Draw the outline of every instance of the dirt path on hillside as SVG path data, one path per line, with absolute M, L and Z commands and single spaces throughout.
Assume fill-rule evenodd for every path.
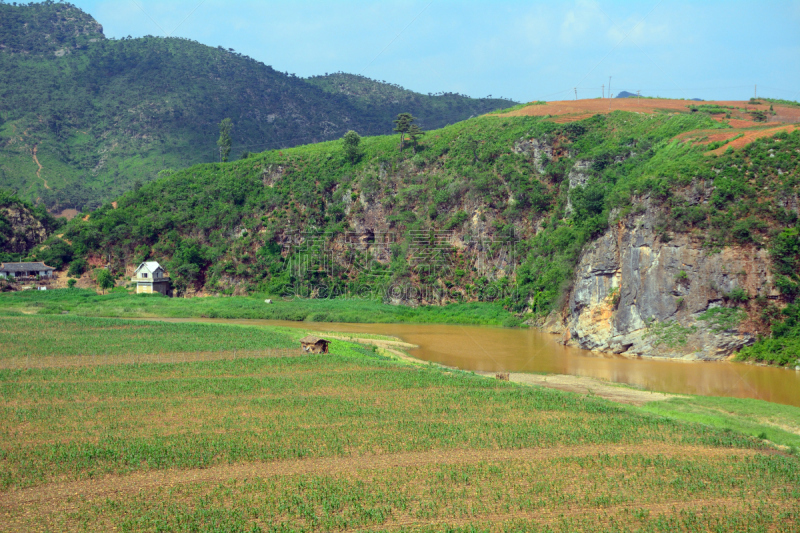
M 736 456 L 751 456 L 760 452 L 754 450 L 646 443 L 639 445 L 594 445 L 546 448 L 467 450 L 460 449 L 349 457 L 335 457 L 215 466 L 209 468 L 142 472 L 121 476 L 110 476 L 87 480 L 51 484 L 0 493 L 0 509 L 11 510 L 22 505 L 46 505 L 56 511 L 62 501 L 73 498 L 95 499 L 137 493 L 145 490 L 178 485 L 308 474 L 321 475 L 336 475 L 358 470 L 376 470 L 417 467 L 429 465 L 447 465 L 505 461 L 547 461 L 559 458 L 596 456 L 631 455 L 710 458 Z
M 42 179 L 41 174 L 40 174 L 43 167 L 40 163 L 37 156 L 38 148 L 38 144 L 34 146 L 32 152 L 33 161 L 37 164 L 38 168 L 37 172 L 37 178 L 41 179 L 44 183 L 45 189 L 51 189 L 48 184 L 46 180 Z

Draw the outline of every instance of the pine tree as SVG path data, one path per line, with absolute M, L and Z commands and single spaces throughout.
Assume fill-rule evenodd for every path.
M 360 154 L 359 146 L 361 139 L 357 132 L 350 130 L 342 137 L 344 149 L 346 157 L 353 165 L 358 161 Z
M 230 118 L 226 118 L 219 124 L 220 136 L 217 142 L 220 153 L 220 162 L 227 162 L 231 151 L 232 139 L 230 135 L 233 125 Z
M 405 136 L 409 131 L 413 122 L 416 119 L 411 114 L 406 112 L 398 114 L 396 119 L 393 121 L 395 126 L 394 131 L 400 133 L 401 136 L 400 145 L 401 152 L 404 146 Z
M 425 132 L 415 124 L 411 124 L 408 131 L 408 134 L 414 148 L 414 153 L 417 153 L 418 140 L 421 136 L 425 135 Z

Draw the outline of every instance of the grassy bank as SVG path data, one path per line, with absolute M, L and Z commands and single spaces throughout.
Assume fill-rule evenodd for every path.
M 800 408 L 761 400 L 721 397 L 692 396 L 683 398 L 675 398 L 668 401 L 649 403 L 639 408 L 643 411 L 684 421 L 691 422 L 768 440 L 784 446 L 800 449 Z
M 296 321 L 372 323 L 424 323 L 502 325 L 517 325 L 521 322 L 497 303 L 472 303 L 414 307 L 388 305 L 375 300 L 355 299 L 281 299 L 272 297 L 272 304 L 265 304 L 266 296 L 245 296 L 196 298 L 169 298 L 158 295 L 135 295 L 122 290 L 103 295 L 91 290 L 61 289 L 50 291 L 28 291 L 0 294 L 0 309 L 40 314 L 60 314 L 64 312 L 81 316 L 110 317 L 230 318 L 291 320 Z
M 682 531 L 739 529 L 791 531 L 800 516 L 800 458 L 773 451 L 759 440 L 733 432 L 638 411 L 597 398 L 536 387 L 527 387 L 434 366 L 401 364 L 361 346 L 334 339 L 329 356 L 260 357 L 172 363 L 57 365 L 26 369 L 0 369 L 0 505 L 5 513 L 0 530 L 368 531 L 599 531 Z M 131 341 L 164 357 L 194 340 L 217 348 L 290 346 L 303 331 L 228 325 L 157 324 L 78 317 L 5 316 L 6 329 L 28 332 L 27 349 L 32 358 L 45 357 L 59 343 L 93 346 L 98 355 L 119 353 Z M 10 337 L 1 339 L 0 352 L 7 358 Z

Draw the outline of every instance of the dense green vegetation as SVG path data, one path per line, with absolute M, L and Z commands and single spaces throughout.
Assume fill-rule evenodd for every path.
M 199 166 L 182 171 L 120 197 L 116 209 L 106 205 L 85 221 L 74 221 L 64 234 L 78 257 L 102 248 L 111 256 L 112 268 L 120 273 L 124 265 L 151 257 L 168 260 L 168 267 L 180 290 L 198 287 L 225 294 L 234 278 L 238 286 L 274 294 L 293 290 L 299 282 L 325 280 L 328 295 L 341 293 L 348 284 L 427 285 L 450 292 L 450 296 L 499 294 L 506 303 L 521 309 L 532 293 L 535 312 L 546 313 L 558 303 L 583 244 L 607 226 L 611 209 L 632 209 L 631 197 L 651 191 L 665 201 L 679 202 L 670 192 L 699 173 L 713 173 L 714 162 L 702 156 L 702 148 L 672 142 L 676 134 L 701 127 L 722 127 L 707 116 L 661 115 L 651 117 L 617 113 L 561 126 L 538 118 L 476 118 L 428 134 L 415 154 L 409 149 L 398 151 L 397 136 L 363 138 L 361 159 L 353 165 L 338 141 L 261 154 L 232 164 Z M 442 249 L 449 275 L 444 285 L 414 257 L 413 240 L 427 230 L 456 232 L 461 239 L 485 240 L 490 259 L 512 250 L 519 267 L 516 293 L 510 295 L 511 279 L 477 269 L 469 250 Z M 330 271 L 314 267 L 323 259 L 315 247 L 344 237 L 367 216 L 380 218 L 370 229 L 387 235 L 392 242 L 379 262 L 357 255 L 364 250 L 351 249 L 348 256 L 334 260 Z M 566 178 L 575 160 L 564 156 L 568 150 L 591 161 L 589 184 L 570 193 Z M 533 162 L 531 156 L 514 150 L 515 142 L 536 137 L 552 144 L 557 155 L 548 161 Z M 312 262 L 304 280 L 292 270 L 292 260 L 305 255 Z M 315 231 L 314 239 L 297 247 L 290 242 L 293 234 Z M 531 237 L 532 221 L 538 220 L 543 230 Z M 365 268 L 348 268 L 361 259 Z M 566 212 L 568 198 L 574 210 Z
M 477 100 L 461 94 L 443 92 L 423 94 L 414 92 L 395 84 L 375 80 L 359 75 L 340 72 L 307 78 L 307 82 L 331 94 L 349 96 L 360 115 L 377 124 L 388 124 L 395 115 L 404 112 L 411 112 L 418 120 L 419 126 L 425 130 L 438 128 L 502 107 L 507 107 L 512 101 L 508 99 L 487 97 Z M 390 131 L 388 127 L 384 126 L 376 130 L 382 133 Z M 374 134 L 373 132 L 359 129 L 359 133 Z M 481 106 L 475 105 L 478 102 L 486 102 Z
M 316 322 L 389 323 L 431 323 L 450 324 L 519 325 L 519 320 L 497 303 L 481 302 L 417 307 L 385 305 L 374 299 L 364 299 L 354 295 L 350 298 L 326 299 L 277 299 L 271 304 L 264 304 L 265 296 L 181 299 L 146 294 L 136 295 L 120 289 L 103 296 L 92 290 L 63 289 L 46 291 L 25 291 L 0 294 L 0 307 L 7 311 L 21 311 L 47 315 L 66 313 L 89 317 L 120 317 L 227 318 L 267 319 Z
M 791 106 L 796 107 L 800 107 L 800 103 L 796 101 L 792 100 L 779 99 L 771 98 L 761 98 L 758 100 L 762 100 L 772 104 L 777 104 Z
M 341 137 L 349 128 L 368 135 L 388 133 L 399 105 L 373 96 L 396 90 L 387 84 L 358 79 L 372 97 L 363 97 L 320 88 L 326 77 L 316 78 L 315 83 L 281 72 L 221 46 L 216 48 L 179 38 L 104 39 L 101 27 L 88 15 L 68 3 L 47 2 L 20 6 L 0 3 L 0 175 L 0 187 L 11 188 L 28 200 L 40 199 L 51 209 L 73 208 L 89 210 L 172 169 L 218 160 L 216 142 L 220 120 L 233 119 L 232 156 Z M 412 111 L 430 129 L 509 105 L 508 100 L 474 99 L 458 96 L 429 96 L 405 91 L 404 110 Z
M 706 113 L 640 115 L 617 111 L 562 125 L 537 117 L 481 117 L 429 132 L 415 150 L 399 145 L 398 136 L 366 137 L 360 141 L 356 158 L 338 141 L 262 153 L 233 163 L 202 165 L 180 171 L 119 197 L 116 208 L 106 204 L 85 220 L 73 220 L 61 238 L 54 237 L 32 257 L 64 263 L 102 253 L 116 275 L 122 277 L 125 266 L 151 257 L 167 265 L 178 293 L 260 293 L 330 298 L 355 293 L 372 299 L 435 303 L 490 300 L 518 313 L 529 311 L 541 316 L 561 306 L 573 277 L 573 269 L 585 244 L 619 219 L 642 212 L 641 197 L 659 209 L 655 227 L 665 242 L 675 233 L 688 232 L 703 242 L 710 254 L 727 245 L 779 247 L 787 261 L 777 279 L 786 300 L 794 299 L 800 280 L 796 278 L 798 250 L 781 235 L 794 235 L 799 221 L 793 203 L 799 187 L 798 156 L 800 132 L 759 139 L 742 150 L 730 150 L 718 157 L 705 155 L 708 146 L 676 139 L 681 133 L 726 128 Z M 553 155 L 536 158 L 523 144 L 532 139 L 548 147 Z M 797 352 L 792 340 L 774 359 L 789 363 Z M 730 304 L 743 304 L 751 298 L 745 293 L 725 295 Z M 582 173 L 584 185 L 569 189 L 570 172 Z M 768 324 L 781 316 L 759 301 Z M 419 256 L 421 243 L 436 249 L 437 258 Z
M 750 360 L 783 365 L 800 366 L 800 304 L 794 303 L 780 310 L 774 306 L 765 308 L 763 312 L 766 319 L 772 323 L 771 328 L 772 336 L 762 339 L 754 345 L 743 348 L 737 357 L 741 360 Z
M 6 318 L 12 329 L 28 331 L 30 359 L 47 359 L 55 344 L 86 344 L 103 356 L 97 337 L 107 337 L 106 355 L 122 353 L 116 344 L 138 341 L 143 351 L 162 353 L 161 362 L 126 364 L 88 363 L 61 368 L 58 355 L 46 367 L 0 368 L 0 425 L 0 494 L 4 507 L 4 527 L 19 530 L 351 531 L 422 528 L 426 531 L 552 530 L 554 524 L 562 531 L 594 530 L 681 531 L 743 529 L 791 531 L 800 515 L 798 457 L 731 430 L 677 420 L 680 404 L 671 405 L 655 415 L 593 397 L 510 383 L 428 365 L 411 365 L 387 359 L 361 346 L 334 340 L 329 355 L 231 358 L 211 361 L 170 363 L 169 350 L 183 351 L 193 335 L 218 337 L 219 348 L 255 343 L 266 347 L 292 344 L 305 332 L 224 325 L 158 324 L 102 319 L 18 316 Z M 750 417 L 784 423 L 798 414 L 742 400 L 735 408 Z
M 782 231 L 772 238 L 770 250 L 773 262 L 773 269 L 776 275 L 776 285 L 789 303 L 783 310 L 774 305 L 763 306 L 762 318 L 771 325 L 772 336 L 742 350 L 739 355 L 739 359 L 800 366 L 800 300 L 800 238 L 800 226 Z
M 0 52 L 8 54 L 37 55 L 53 54 L 57 51 L 75 49 L 87 46 L 94 39 L 103 39 L 102 27 L 91 16 L 68 4 L 47 0 L 43 2 L 17 6 L 16 2 L 12 3 L 0 2 Z

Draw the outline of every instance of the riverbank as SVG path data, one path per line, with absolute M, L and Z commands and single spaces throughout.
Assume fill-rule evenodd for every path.
M 800 408 L 751 398 L 735 398 L 665 393 L 646 390 L 590 377 L 561 374 L 538 374 L 515 372 L 504 373 L 476 371 L 472 373 L 488 379 L 498 379 L 498 373 L 510 382 L 525 386 L 543 387 L 577 394 L 588 397 L 595 397 L 625 405 L 636 411 L 735 432 L 772 442 L 787 449 L 800 450 Z M 385 355 L 393 356 L 407 363 L 419 365 L 429 365 L 432 363 L 412 357 L 405 351 L 416 346 L 397 339 L 386 338 L 378 339 L 361 337 L 353 333 L 339 338 L 378 348 Z M 460 371 L 443 366 L 448 371 Z M 334 338 L 324 332 L 316 333 Z
M 494 379 L 497 372 L 465 370 L 416 358 L 419 346 L 392 335 L 345 330 L 358 328 L 358 324 L 330 324 L 339 328 L 333 330 L 320 323 L 276 325 L 245 321 L 236 324 L 195 322 L 182 319 L 133 320 L 55 315 L 8 315 L 0 332 L 0 369 L 14 370 L 57 367 L 88 367 L 118 364 L 175 363 L 207 362 L 265 357 L 284 357 L 302 355 L 297 348 L 299 339 L 308 334 L 324 337 L 344 346 L 360 345 L 377 354 L 419 368 L 439 368 L 448 373 L 466 373 Z M 678 394 L 658 392 L 590 376 L 534 372 L 504 372 L 512 383 L 527 386 L 543 387 L 607 400 L 649 413 L 734 431 L 755 437 L 762 437 L 780 445 L 800 447 L 800 407 L 747 398 L 731 398 L 682 393 Z M 511 331 L 492 328 L 479 328 L 483 336 Z M 610 360 L 590 357 L 586 361 L 600 365 Z M 691 371 L 692 363 L 673 363 Z M 467 337 L 478 337 L 459 327 L 454 332 L 467 332 Z M 648 362 L 623 360 L 627 365 Z M 499 347 L 495 339 L 489 337 L 488 341 Z
M 81 316 L 131 318 L 159 317 L 170 318 L 200 318 L 255 319 L 322 322 L 381 323 L 460 324 L 507 326 L 519 326 L 522 322 L 498 303 L 482 302 L 416 307 L 385 304 L 379 301 L 354 298 L 350 299 L 282 299 L 267 295 L 188 298 L 170 298 L 157 294 L 133 294 L 124 289 L 119 289 L 103 295 L 84 289 L 57 289 L 49 291 L 21 291 L 0 294 L 0 309 L 36 314 L 71 314 Z

